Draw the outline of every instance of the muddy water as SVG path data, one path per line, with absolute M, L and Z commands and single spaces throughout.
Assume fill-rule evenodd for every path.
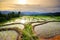
M 14 31 L 0 31 L 0 40 L 16 40 L 18 35 L 18 33 Z
M 0 40 L 17 40 L 17 38 L 19 34 L 15 31 L 13 31 L 14 29 L 13 30 L 1 31 L 1 29 L 5 29 L 6 30 L 5 28 L 15 28 L 16 27 L 22 30 L 24 29 L 24 25 L 20 24 L 11 25 L 13 24 L 9 25 L 11 24 L 4 26 L 0 27 Z
M 11 28 L 16 27 L 22 30 L 24 29 L 24 25 L 20 24 L 16 24 L 12 25 L 14 24 L 10 24 L 5 26 L 0 27 L 0 29 L 5 28 Z
M 38 36 L 42 37 L 46 37 L 46 38 L 54 36 L 59 34 L 60 36 L 60 22 L 51 22 L 41 25 L 35 26 L 34 30 Z

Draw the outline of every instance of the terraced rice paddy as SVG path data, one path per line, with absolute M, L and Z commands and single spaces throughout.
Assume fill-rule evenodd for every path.
M 13 27 L 18 27 L 18 29 L 20 29 L 22 31 L 22 40 L 38 40 L 38 36 L 34 32 L 33 27 L 38 24 L 41 24 L 41 23 L 38 23 L 40 21 L 42 22 L 43 21 L 43 22 L 46 22 L 46 21 L 60 21 L 60 16 L 22 16 L 22 17 L 16 18 L 16 20 L 8 21 L 8 22 L 2 24 L 0 24 L 1 26 L 0 28 L 13 28 Z M 5 40 L 8 40 L 11 37 L 11 40 L 15 40 L 16 38 L 13 38 L 18 35 L 15 32 L 11 32 L 11 31 L 4 32 L 4 31 L 2 32 L 0 31 L 0 35 L 2 35 L 2 36 L 0 36 L 0 39 L 3 40 L 5 39 Z M 45 31 L 50 28 L 49 27 L 51 26 L 51 27 L 54 27 L 51 29 L 51 32 L 53 28 L 57 28 L 58 27 L 60 28 L 59 24 L 60 24 L 60 22 L 59 23 L 52 23 L 52 24 L 49 23 L 45 25 L 41 25 L 42 26 L 42 29 L 40 29 L 40 30 L 43 30 L 44 27 L 46 29 Z M 15 24 L 15 25 L 12 24 L 12 25 L 9 25 L 8 26 L 6 24 L 11 24 L 11 23 L 22 23 L 23 25 Z M 37 31 L 37 29 L 39 30 L 38 28 L 39 28 L 40 26 L 36 27 L 35 30 L 37 33 L 40 34 L 39 32 L 41 31 Z M 21 20 L 25 20 L 26 22 L 24 23 L 24 22 L 21 22 Z M 4 36 L 6 33 L 8 37 Z M 46 25 L 51 25 L 46 27 Z M 31 23 L 31 22 L 35 22 L 35 23 Z M 2 26 L 2 25 L 6 25 L 6 26 Z M 4 37 L 1 39 L 1 37 Z M 11 34 L 11 36 L 9 36 Z M 60 40 L 60 39 L 57 39 Z M 60 31 L 60 29 L 59 30 Z M 42 32 L 42 33 L 44 33 Z M 9 35 L 8 34 L 9 33 Z M 43 35 L 43 36 L 45 36 Z M 54 25 L 53 25 L 54 24 Z M 37 29 L 36 28 L 37 28 Z M 55 31 L 54 32 L 55 32 Z M 11 34 L 12 33 L 12 34 Z M 15 33 L 15 34 L 14 34 Z M 60 34 L 60 33 L 59 33 Z M 12 37 L 11 37 L 12 36 Z M 7 39 L 6 38 L 7 38 Z

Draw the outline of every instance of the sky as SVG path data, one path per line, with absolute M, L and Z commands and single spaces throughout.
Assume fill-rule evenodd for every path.
M 60 12 L 60 0 L 0 0 L 0 10 L 9 10 L 22 11 L 33 11 L 46 12 Z

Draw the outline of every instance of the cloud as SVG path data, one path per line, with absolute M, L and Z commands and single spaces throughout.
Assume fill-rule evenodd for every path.
M 3 5 L 5 6 L 0 6 L 1 7 L 0 10 L 12 10 L 25 11 L 34 11 L 47 12 L 56 12 L 60 11 L 60 7 L 42 7 L 39 5 Z
M 60 13 L 60 3 L 59 5 L 60 1 L 60 0 L 28 0 L 28 5 L 23 5 L 17 4 L 17 1 L 15 0 L 0 0 L 0 10 L 14 10 L 27 11 L 35 11 L 48 12 L 58 12 L 59 11 Z M 34 5 L 29 5 L 32 4 Z

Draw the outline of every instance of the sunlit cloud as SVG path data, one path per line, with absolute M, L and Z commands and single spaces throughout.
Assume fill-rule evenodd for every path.
M 0 0 L 0 10 L 19 10 L 19 11 L 41 11 L 41 12 L 56 12 L 56 11 L 60 11 L 60 5 L 59 2 L 60 2 L 60 0 Z M 24 2 L 24 3 L 23 3 Z M 24 4 L 24 5 L 23 5 Z

